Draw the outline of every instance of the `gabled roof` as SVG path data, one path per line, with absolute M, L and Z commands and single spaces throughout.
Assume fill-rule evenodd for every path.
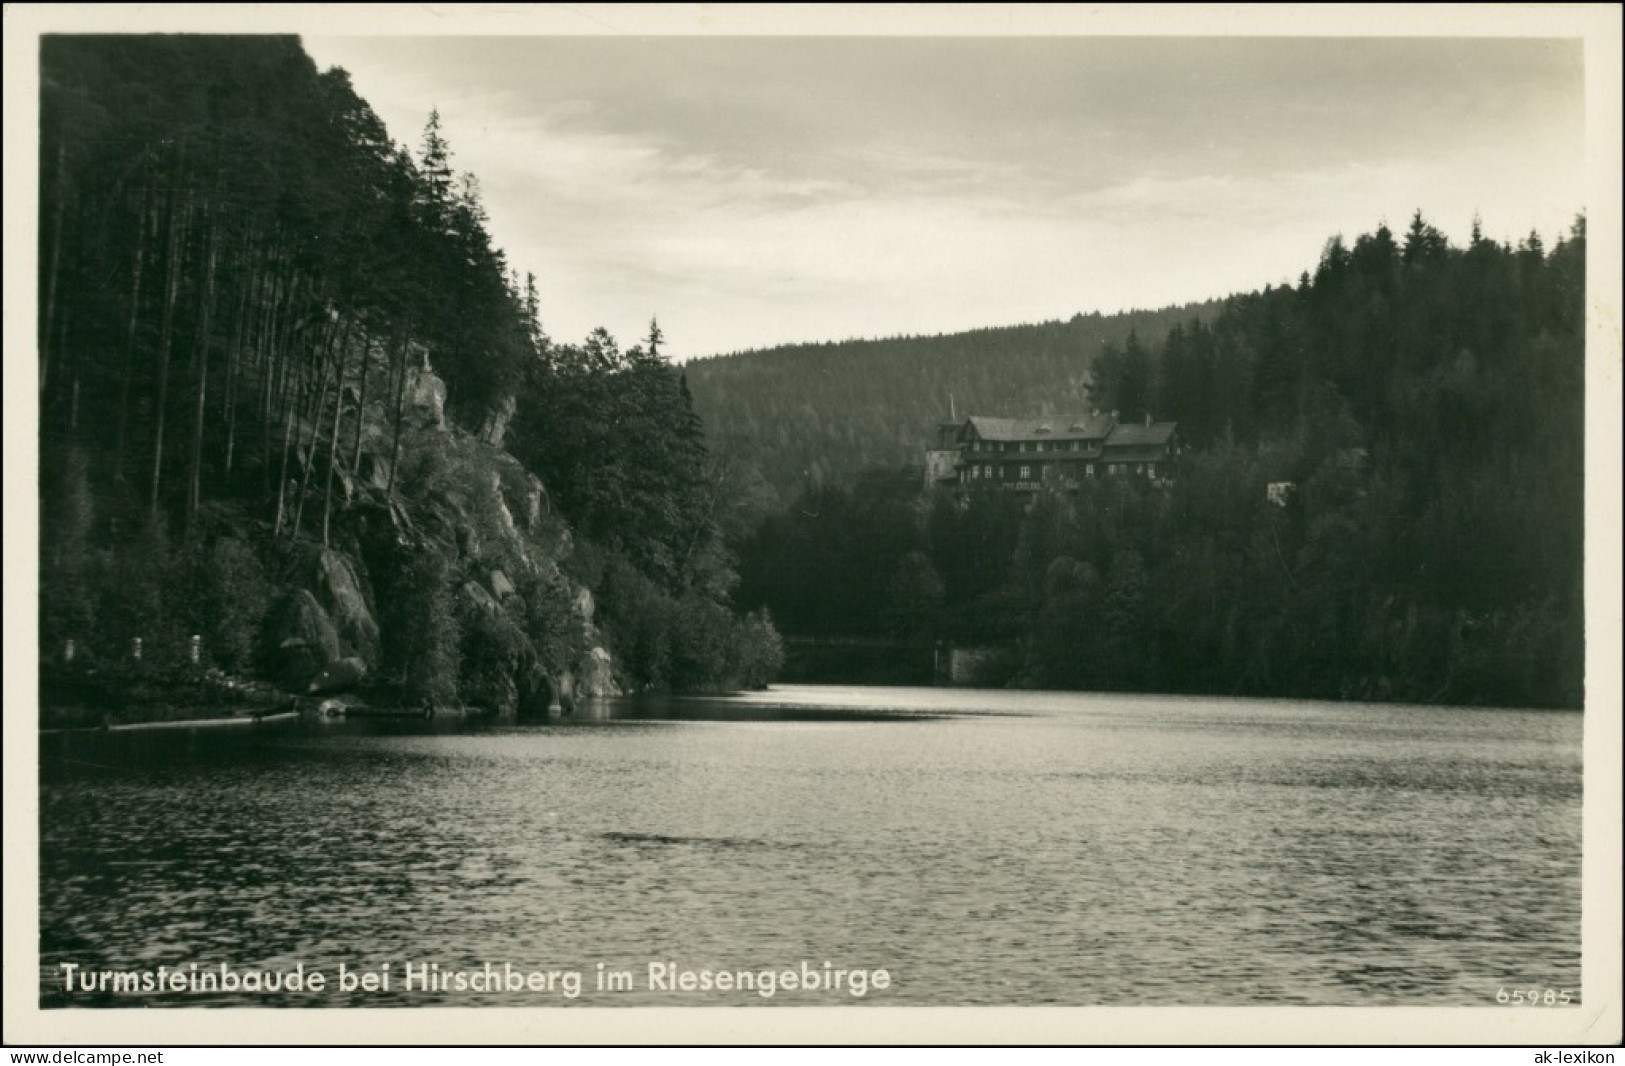
M 1150 425 L 1136 424 L 1118 424 L 1111 432 L 1104 443 L 1110 448 L 1166 445 L 1171 439 L 1177 427 L 1177 422 L 1157 422 Z
M 1064 414 L 1046 418 L 1002 418 L 983 416 L 970 416 L 966 422 L 980 439 L 998 441 L 1021 441 L 1095 439 L 1104 438 L 1112 429 L 1115 420 L 1108 414 Z

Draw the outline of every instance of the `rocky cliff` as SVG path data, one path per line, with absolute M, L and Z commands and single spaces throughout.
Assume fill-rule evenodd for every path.
M 356 448 L 335 466 L 335 520 L 326 545 L 310 538 L 297 539 L 282 570 L 287 580 L 265 625 L 265 660 L 281 687 L 294 692 L 328 691 L 363 683 L 411 689 L 399 630 L 435 624 L 455 630 L 456 693 L 402 693 L 403 698 L 453 702 L 499 714 L 542 713 L 580 698 L 621 692 L 614 661 L 594 623 L 592 591 L 574 582 L 561 566 L 573 550 L 569 525 L 553 513 L 545 486 L 500 446 L 506 420 L 498 412 L 478 434 L 470 434 L 446 419 L 446 387 L 420 356 L 401 391 L 398 412 L 391 394 L 366 405 Z M 410 597 L 389 592 L 412 559 L 433 553 L 451 596 L 449 619 L 411 617 Z M 297 493 L 302 463 L 295 461 L 284 492 Z M 316 454 L 317 475 L 325 473 L 325 455 Z

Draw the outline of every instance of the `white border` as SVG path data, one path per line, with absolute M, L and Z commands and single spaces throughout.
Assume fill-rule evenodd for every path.
M 544 1043 L 823 1042 L 1175 1044 L 1609 1044 L 1621 1038 L 1620 329 L 1621 11 L 1613 5 L 1210 6 L 898 5 L 604 5 L 439 7 L 348 5 L 7 5 L 5 9 L 5 570 L 4 1040 L 8 1044 L 89 1045 L 307 1043 Z M 36 673 L 38 472 L 36 361 L 34 357 L 39 33 L 145 31 L 504 35 L 966 35 L 1539 36 L 1584 38 L 1586 51 L 1589 290 L 1586 483 L 1587 693 L 1584 800 L 1583 1009 L 1572 1011 L 1484 1008 L 608 1008 L 39 1010 L 38 1003 L 38 914 Z

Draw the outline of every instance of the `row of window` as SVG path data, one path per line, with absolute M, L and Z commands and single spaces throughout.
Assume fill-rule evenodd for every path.
M 1016 442 L 1008 442 L 973 440 L 970 445 L 970 452 L 997 452 L 1014 451 L 1025 452 L 1068 451 L 1075 452 L 1083 450 L 1083 440 L 1077 440 L 1048 442 L 1044 441 L 1030 442 L 1026 441 Z
M 1015 480 L 1028 481 L 1033 479 L 1033 466 L 1022 464 L 1019 468 L 1003 465 L 977 464 L 960 471 L 960 480 L 1008 480 L 1012 469 L 1018 470 Z M 1137 475 L 1156 477 L 1156 463 L 1110 463 L 1104 464 L 1107 476 L 1120 476 L 1130 471 Z M 1082 464 L 1082 476 L 1093 479 L 1096 475 L 1096 463 Z M 1038 480 L 1047 479 L 1051 467 L 1038 466 Z M 1067 470 L 1074 476 L 1078 476 L 1077 463 Z

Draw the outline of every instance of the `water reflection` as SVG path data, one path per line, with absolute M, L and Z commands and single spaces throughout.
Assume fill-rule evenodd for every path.
M 1553 713 L 952 691 L 795 688 L 720 700 L 635 699 L 582 704 L 574 715 L 532 723 L 350 721 L 232 738 L 148 734 L 137 742 L 92 735 L 45 745 L 42 789 L 42 1001 L 50 1005 L 256 1003 L 385 1005 L 574 1003 L 688 1005 L 855 1002 L 845 990 L 680 992 L 646 987 L 651 959 L 698 971 L 822 964 L 889 970 L 894 981 L 860 1000 L 880 1004 L 1489 1004 L 1502 984 L 1579 990 L 1580 716 Z M 585 986 L 575 999 L 524 991 L 330 990 L 323 994 L 130 996 L 63 993 L 60 962 L 98 970 L 189 964 L 336 970 L 433 963 L 448 971 L 509 963 L 522 970 L 629 971 L 637 980 L 625 991 Z

